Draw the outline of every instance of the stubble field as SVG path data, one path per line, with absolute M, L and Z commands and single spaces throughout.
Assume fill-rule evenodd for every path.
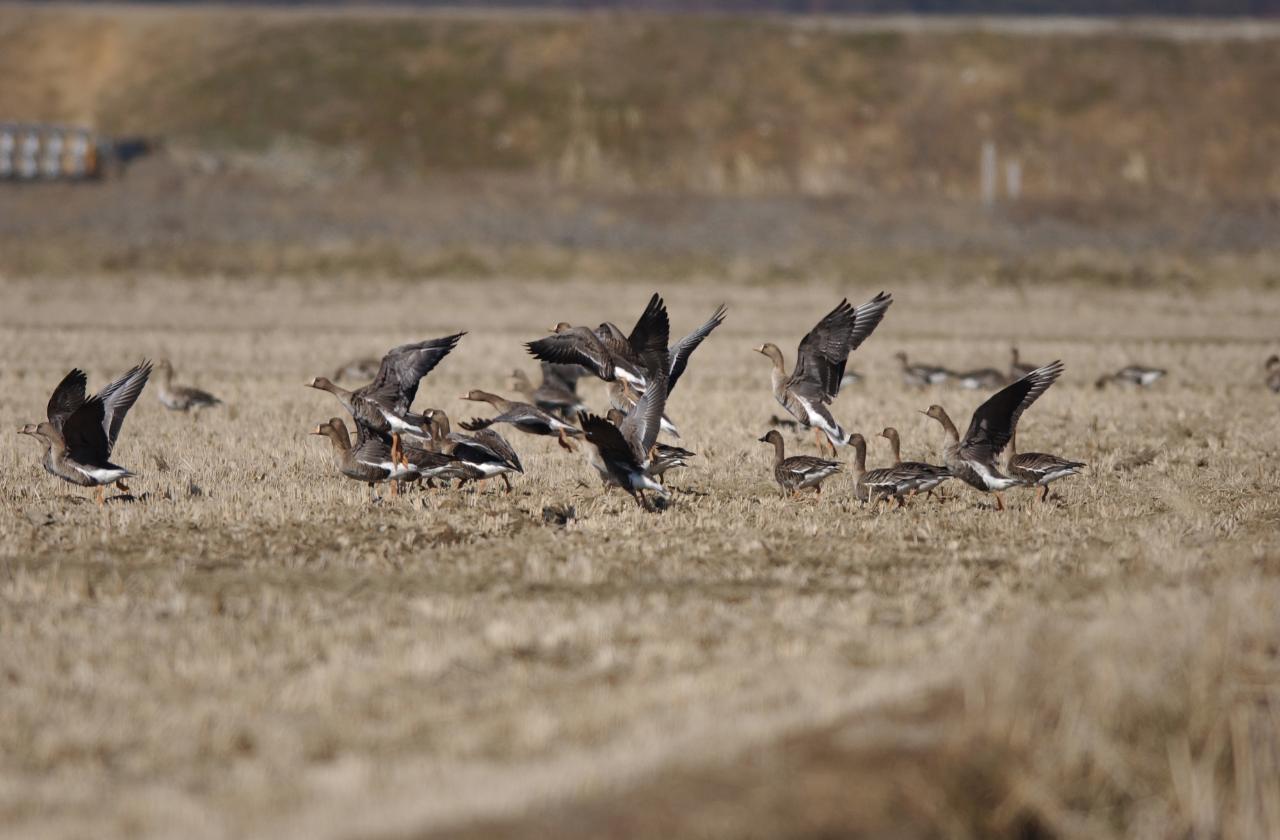
M 768 283 L 469 280 L 398 281 L 128 278 L 4 279 L 0 331 L 0 797 L 0 824 L 10 836 L 358 837 L 523 836 L 1267 837 L 1280 835 L 1280 401 L 1261 386 L 1261 362 L 1275 347 L 1280 297 L 1251 285 L 1196 286 L 1178 290 L 935 282 L 926 277 Z M 557 321 L 631 323 L 653 289 L 664 293 L 679 336 L 727 302 L 729 319 L 699 350 L 669 407 L 697 466 L 669 476 L 675 504 L 650 516 L 549 440 L 508 434 L 527 467 L 509 496 L 494 488 L 417 494 L 369 505 L 365 488 L 336 474 L 326 441 L 305 434 L 342 408 L 302 383 L 353 356 L 463 329 L 470 333 L 425 382 L 416 405 L 444 408 L 454 420 L 485 413 L 455 397 L 472 387 L 505 392 L 512 368 L 536 369 L 520 345 Z M 981 397 L 969 391 L 909 391 L 898 379 L 893 352 L 957 367 L 1004 366 L 1011 338 L 1037 363 L 1063 358 L 1068 372 L 1021 420 L 1021 446 L 1088 461 L 1086 474 L 1055 486 L 1062 498 L 1039 508 L 1018 491 L 1003 514 L 966 486 L 947 486 L 947 501 L 876 514 L 853 501 L 847 476 L 832 479 L 819 502 L 779 499 L 762 436 L 775 413 L 765 360 L 750 349 L 775 340 L 792 364 L 798 338 L 845 294 L 858 304 L 884 287 L 896 297 L 883 325 L 849 363 L 868 378 L 842 393 L 833 413 L 872 441 L 870 465 L 885 464 L 884 425 L 901 429 L 905 457 L 938 460 L 942 432 L 917 411 L 941 401 L 962 426 Z M 138 472 L 134 500 L 95 509 L 89 495 L 42 472 L 36 443 L 12 432 L 41 418 L 51 388 L 72 365 L 89 371 L 91 391 L 142 357 L 172 359 L 180 382 L 210 389 L 227 402 L 197 419 L 163 411 L 150 384 L 126 423 L 114 460 Z M 1151 391 L 1094 390 L 1095 377 L 1132 361 L 1169 367 L 1171 376 Z M 543 508 L 569 505 L 577 516 L 564 527 L 544 522 Z M 602 384 L 584 380 L 581 391 L 595 408 L 608 406 Z M 813 453 L 812 439 L 788 436 L 789 451 Z

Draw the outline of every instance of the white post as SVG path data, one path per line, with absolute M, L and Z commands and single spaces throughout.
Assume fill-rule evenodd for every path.
M 997 190 L 997 150 L 993 141 L 987 140 L 982 145 L 980 165 L 980 178 L 982 202 L 989 207 L 995 203 Z

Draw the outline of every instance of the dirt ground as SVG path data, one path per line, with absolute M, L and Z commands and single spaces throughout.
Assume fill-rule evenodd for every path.
M 900 382 L 893 353 L 959 367 L 1004 366 L 1012 340 L 1035 362 L 1063 358 L 1068 372 L 1022 419 L 1022 446 L 1088 461 L 1086 474 L 1058 485 L 1060 498 L 1037 508 L 1023 492 L 1003 514 L 967 487 L 949 487 L 946 500 L 878 514 L 859 505 L 840 476 L 818 502 L 779 499 L 760 438 L 774 413 L 766 361 L 750 349 L 775 340 L 792 362 L 799 337 L 844 295 L 860 303 L 880 288 L 819 278 L 786 284 L 661 275 L 622 283 L 599 275 L 392 280 L 108 274 L 0 280 L 0 577 L 0 827 L 21 837 L 605 837 L 1260 837 L 1280 835 L 1280 429 L 1277 397 L 1262 386 L 1262 359 L 1275 350 L 1280 297 L 1260 284 L 1115 289 L 1096 283 L 948 282 L 912 266 L 883 325 L 850 362 L 868 378 L 841 395 L 834 414 L 864 435 L 897 425 L 908 457 L 937 459 L 940 429 L 916 412 L 937 400 L 965 419 L 981 395 L 957 390 L 912 391 Z M 455 420 L 484 412 L 455 398 L 469 387 L 504 390 L 513 368 L 535 369 L 520 345 L 556 321 L 630 323 L 655 288 L 666 295 L 676 335 L 694 328 L 723 300 L 729 319 L 698 351 L 669 408 L 696 463 L 672 477 L 674 506 L 649 516 L 548 440 L 510 435 L 527 467 L 509 496 L 496 488 L 415 494 L 376 505 L 332 467 L 326 442 L 305 432 L 343 410 L 303 381 L 406 340 L 470 331 L 426 382 L 416 405 L 445 408 Z M 210 389 L 227 403 L 196 418 L 165 412 L 150 384 L 124 426 L 116 461 L 137 471 L 136 498 L 95 509 L 86 493 L 43 473 L 36 443 L 11 431 L 40 418 L 51 388 L 72 365 L 87 369 L 92 390 L 142 357 L 173 359 L 179 381 Z M 1167 379 L 1148 391 L 1093 388 L 1097 375 L 1133 361 L 1169 367 Z M 572 506 L 575 517 L 563 528 L 543 521 L 547 506 Z M 582 383 L 589 403 L 607 405 L 601 384 Z M 884 464 L 888 450 L 873 438 L 870 462 Z M 813 452 L 812 440 L 787 437 L 790 450 Z

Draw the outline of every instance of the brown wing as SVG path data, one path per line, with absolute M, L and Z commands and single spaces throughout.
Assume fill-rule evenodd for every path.
M 149 361 L 145 360 L 105 387 L 97 397 L 103 404 L 102 424 L 107 443 L 107 455 L 109 455 L 115 444 L 125 416 L 137 399 L 148 380 L 152 367 Z
M 356 392 L 362 394 L 377 394 L 381 397 L 388 393 L 395 393 L 394 409 L 398 412 L 407 411 L 415 400 L 419 382 L 446 356 L 455 348 L 466 332 L 429 340 L 398 346 L 384 356 L 373 382 Z
M 54 390 L 47 407 L 47 416 L 50 423 L 61 432 L 68 417 L 86 401 L 86 392 L 87 378 L 85 373 L 77 368 L 70 371 Z
M 559 365 L 572 365 L 581 366 L 602 380 L 610 381 L 614 379 L 613 359 L 595 334 L 586 327 L 576 327 L 570 330 L 527 343 L 526 348 L 534 358 Z
M 990 460 L 998 456 L 1011 438 L 1021 414 L 1053 384 L 1064 370 L 1063 362 L 1055 361 L 1033 371 L 995 394 L 975 411 L 968 429 L 961 443 L 960 452 L 967 458 Z
M 838 393 L 855 321 L 854 307 L 846 300 L 842 300 L 839 305 L 824 317 L 802 340 L 798 348 L 796 364 L 789 382 L 791 388 L 810 386 L 806 390 L 828 402 Z

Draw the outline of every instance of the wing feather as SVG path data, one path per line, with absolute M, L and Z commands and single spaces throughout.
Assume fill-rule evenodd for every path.
M 673 390 L 677 381 L 686 368 L 691 354 L 725 319 L 727 312 L 725 305 L 720 305 L 710 318 L 693 332 L 683 338 L 669 350 L 670 358 L 670 364 L 667 385 L 668 394 Z
M 81 370 L 77 368 L 71 370 L 56 387 L 47 405 L 47 416 L 50 423 L 61 432 L 68 417 L 86 401 L 87 375 Z
M 1007 444 L 1015 430 L 1021 414 L 1035 402 L 1062 374 L 1064 367 L 1061 361 L 1055 361 L 1033 371 L 995 394 L 985 402 L 974 412 L 970 425 L 962 440 L 960 450 L 965 457 L 984 461 L 997 457 Z

